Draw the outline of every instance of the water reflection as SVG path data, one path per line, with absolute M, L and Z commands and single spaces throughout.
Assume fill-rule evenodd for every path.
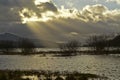
M 112 79 L 117 79 L 119 80 L 120 78 L 120 57 L 117 57 L 112 55 L 112 56 L 101 55 L 97 56 L 99 55 L 85 55 L 70 57 L 67 58 L 63 57 L 54 57 L 50 56 L 44 57 L 39 57 L 39 55 L 31 56 L 25 56 L 13 55 L 15 56 L 7 55 L 0 55 L 0 69 L 5 70 L 3 69 L 17 70 L 15 69 L 20 70 L 43 70 L 60 71 L 70 71 L 70 72 L 74 71 L 78 71 L 84 73 L 90 73 L 99 75 L 103 75 L 107 76 Z

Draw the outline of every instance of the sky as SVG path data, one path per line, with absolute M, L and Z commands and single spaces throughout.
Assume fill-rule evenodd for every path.
M 92 35 L 99 34 L 113 34 L 120 33 L 120 0 L 0 0 L 0 33 L 10 32 L 18 35 L 34 39 L 39 39 L 43 44 L 52 46 L 53 45 L 49 43 L 61 43 L 69 40 L 76 39 L 84 42 L 86 38 Z

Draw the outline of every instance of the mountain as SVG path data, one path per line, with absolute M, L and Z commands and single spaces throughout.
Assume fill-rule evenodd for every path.
M 38 39 L 29 38 L 23 37 L 20 36 L 12 33 L 1 33 L 0 36 L 0 41 L 11 41 L 15 42 L 16 45 L 20 40 L 22 40 L 24 38 L 28 39 L 35 44 L 36 47 L 42 47 L 42 48 L 47 46 L 43 44 L 42 41 L 41 41 Z M 47 47 L 50 45 L 57 45 L 55 43 L 53 44 L 52 42 L 46 41 L 46 43 L 48 46 Z
M 15 41 L 16 42 L 20 40 L 21 39 L 23 38 L 19 36 L 11 33 L 3 33 L 1 34 L 0 35 L 0 41 Z

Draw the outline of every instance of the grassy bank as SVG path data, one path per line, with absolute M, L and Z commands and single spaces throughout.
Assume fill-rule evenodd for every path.
M 58 72 L 44 71 L 16 71 L 4 70 L 0 70 L 0 80 L 89 80 L 90 79 L 94 80 L 99 79 L 106 80 L 106 78 L 104 77 L 98 76 L 100 75 L 90 74 L 86 74 L 88 73 L 84 74 L 76 72 L 68 73 L 70 72 L 60 72 L 62 73 Z

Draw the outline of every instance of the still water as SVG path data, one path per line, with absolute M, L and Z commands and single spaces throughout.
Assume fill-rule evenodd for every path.
M 43 70 L 60 71 L 77 71 L 83 73 L 90 73 L 94 74 L 103 75 L 108 77 L 112 80 L 114 79 L 116 80 L 120 80 L 120 58 L 119 56 L 109 55 L 110 56 L 102 55 L 83 55 L 70 57 L 64 58 L 66 57 L 53 57 L 51 56 L 41 57 L 38 55 L 27 56 L 13 55 L 0 55 L 0 69 L 5 70 L 3 69 L 18 70 Z

